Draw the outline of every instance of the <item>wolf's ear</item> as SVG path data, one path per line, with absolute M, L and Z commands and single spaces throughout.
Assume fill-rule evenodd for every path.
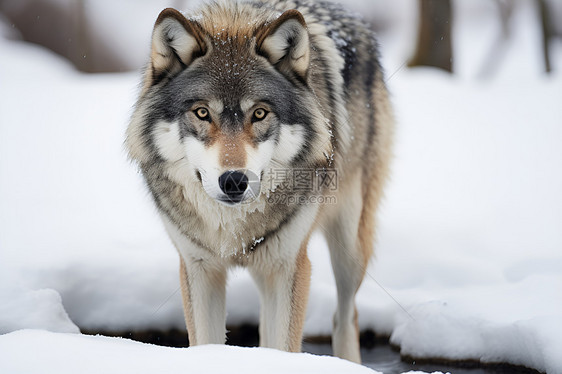
M 205 54 L 207 49 L 201 28 L 197 22 L 189 20 L 178 11 L 171 8 L 167 8 L 161 12 L 156 21 L 152 35 L 151 56 L 151 66 L 152 84 L 156 83 L 166 76 L 177 73 L 185 68 L 196 58 Z
M 301 78 L 305 79 L 309 67 L 310 59 L 310 50 L 309 37 L 305 21 L 301 13 L 296 10 L 287 10 L 278 18 L 262 30 L 256 34 L 256 44 L 258 53 L 264 56 L 284 74 L 296 73 Z

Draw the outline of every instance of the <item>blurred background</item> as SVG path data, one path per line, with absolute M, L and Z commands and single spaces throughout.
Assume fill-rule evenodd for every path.
M 485 30 L 480 41 L 483 50 L 478 51 L 480 60 L 474 61 L 477 74 L 482 77 L 491 77 L 501 68 L 508 50 L 517 32 L 517 14 L 522 8 L 531 7 L 533 14 L 527 21 L 532 23 L 537 57 L 542 62 L 536 67 L 545 72 L 549 72 L 556 68 L 557 61 L 553 61 L 551 49 L 560 47 L 554 45 L 562 35 L 562 5 L 560 1 L 548 0 L 480 0 L 467 2 L 447 0 L 342 0 L 345 4 L 371 22 L 373 28 L 383 39 L 387 36 L 399 34 L 402 39 L 399 43 L 404 47 L 408 66 L 430 65 L 455 73 L 458 69 L 456 65 L 456 52 L 464 48 L 463 41 L 452 37 L 457 28 L 466 26 L 470 22 L 478 24 L 478 29 Z M 152 25 L 158 12 L 167 6 L 183 10 L 196 7 L 200 0 L 160 0 L 146 1 L 126 0 L 117 2 L 109 0 L 3 0 L 0 4 L 0 12 L 5 35 L 13 39 L 23 40 L 44 46 L 66 58 L 80 71 L 92 73 L 103 72 L 121 72 L 141 69 L 148 55 L 148 42 Z

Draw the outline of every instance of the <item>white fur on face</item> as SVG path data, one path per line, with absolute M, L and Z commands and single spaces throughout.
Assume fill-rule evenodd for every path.
M 247 153 L 247 162 L 246 169 L 247 169 L 259 176 L 263 170 L 267 167 L 272 157 L 274 150 L 274 140 L 267 140 L 267 141 L 260 143 L 257 148 L 246 145 L 245 149 Z
M 190 164 L 194 170 L 200 173 L 203 187 L 206 193 L 214 199 L 218 199 L 224 195 L 220 189 L 218 182 L 218 178 L 222 173 L 219 167 L 219 154 L 218 147 L 206 147 L 204 143 L 192 137 L 187 137 L 184 141 L 184 148 Z
M 174 162 L 179 160 L 185 157 L 185 153 L 182 145 L 180 139 L 178 122 L 159 121 L 155 126 L 153 133 L 157 150 L 158 150 L 159 155 L 167 161 Z
M 248 112 L 255 104 L 255 101 L 254 101 L 250 99 L 245 99 L 245 98 L 241 100 L 240 105 L 241 108 L 244 113 Z
M 220 100 L 210 100 L 208 103 L 209 108 L 215 113 L 215 114 L 220 115 L 224 109 L 224 103 Z
M 298 153 L 304 144 L 305 140 L 305 131 L 303 126 L 297 124 L 293 125 L 283 125 L 282 123 L 278 143 L 273 156 L 274 160 L 283 165 L 289 165 L 292 160 Z

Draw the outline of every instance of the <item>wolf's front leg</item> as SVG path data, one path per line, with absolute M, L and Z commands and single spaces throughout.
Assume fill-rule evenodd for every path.
M 188 331 L 190 346 L 205 344 L 224 344 L 226 336 L 226 327 L 225 290 L 227 269 L 222 265 L 195 258 L 180 256 L 180 277 L 185 319 Z
M 307 256 L 307 240 L 305 240 L 296 254 L 289 258 L 277 259 L 270 261 L 260 262 L 259 266 L 250 266 L 250 271 L 256 282 L 260 293 L 261 308 L 260 313 L 260 346 L 295 352 L 301 352 L 302 334 L 308 298 L 311 271 L 310 262 Z

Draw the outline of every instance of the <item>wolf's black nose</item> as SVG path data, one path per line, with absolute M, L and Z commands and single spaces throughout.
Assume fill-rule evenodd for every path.
M 233 198 L 241 197 L 241 196 L 246 190 L 248 186 L 248 177 L 243 173 L 239 171 L 228 171 L 219 176 L 219 186 L 221 189 L 228 197 Z

